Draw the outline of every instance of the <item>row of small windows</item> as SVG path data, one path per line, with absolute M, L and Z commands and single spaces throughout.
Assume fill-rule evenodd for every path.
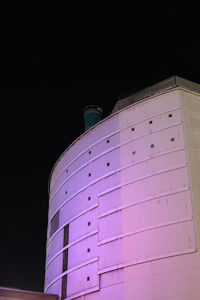
M 173 142 L 175 141 L 175 138 L 171 138 L 170 141 Z M 150 145 L 151 148 L 155 148 L 155 145 L 153 144 Z M 134 151 L 133 150 L 132 155 L 135 155 L 136 153 L 136 151 Z
M 152 148 L 155 148 L 155 145 L 153 144 L 152 143 L 150 147 Z M 175 138 L 171 138 L 170 141 L 173 142 L 175 141 Z
M 170 138 L 171 143 L 172 142 L 176 141 L 175 140 L 174 136 L 173 138 Z M 110 166 L 110 162 L 109 161 L 106 165 L 108 168 Z M 153 144 L 150 145 L 151 148 L 155 148 L 155 145 Z M 136 153 L 136 151 L 134 151 L 133 150 L 132 155 L 135 155 Z M 91 177 L 92 174 L 90 173 L 88 173 L 88 177 Z M 65 194 L 67 194 L 67 191 L 65 191 Z M 88 200 L 90 200 L 89 197 Z
M 88 201 L 92 200 L 91 199 L 91 196 L 88 196 Z M 66 196 L 67 195 L 67 191 L 65 191 Z
M 106 165 L 106 166 L 110 166 L 110 165 L 109 161 Z M 88 175 L 90 178 L 91 174 L 91 173 L 89 173 Z M 68 173 L 68 170 L 66 170 L 66 173 Z M 91 151 L 90 150 L 90 152 L 91 152 Z
M 107 162 L 106 166 L 109 167 L 110 166 L 110 162 Z M 90 173 L 88 173 L 88 177 L 91 177 L 92 174 Z M 67 194 L 67 189 L 65 192 L 66 196 Z M 90 200 L 89 198 L 88 200 Z
M 168 114 L 168 117 L 171 118 L 172 117 L 172 113 Z M 149 124 L 153 124 L 153 120 L 151 120 L 150 119 Z M 132 126 L 131 131 L 135 131 L 135 128 L 133 127 Z M 106 143 L 109 143 L 111 141 L 108 139 L 107 138 Z M 93 152 L 90 150 L 89 149 L 88 154 L 91 154 Z M 68 169 L 66 169 L 66 173 L 68 173 Z M 90 174 L 89 176 L 91 176 Z M 107 163 L 107 165 L 108 165 L 108 164 Z
M 89 149 L 88 154 L 91 154 L 93 152 L 90 150 Z M 110 141 L 109 138 L 106 142 L 107 143 L 111 142 Z
M 172 117 L 172 113 L 168 114 L 168 117 L 171 118 Z M 151 120 L 150 119 L 149 124 L 153 124 L 153 120 Z M 132 126 L 131 131 L 135 131 L 135 128 L 133 127 Z

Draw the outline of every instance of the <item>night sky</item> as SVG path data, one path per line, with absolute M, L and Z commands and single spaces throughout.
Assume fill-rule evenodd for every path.
M 139 32 L 135 26 L 128 38 L 85 40 L 80 38 L 69 40 L 63 32 L 51 34 L 39 34 L 33 33 L 23 34 L 15 32 L 12 36 L 6 35 L 1 40 L 3 53 L 1 57 L 2 86 L 1 93 L 1 177 L 0 260 L 0 286 L 20 288 L 38 291 L 43 291 L 48 203 L 48 180 L 52 167 L 63 151 L 84 131 L 82 109 L 89 104 L 99 104 L 104 112 L 104 117 L 108 116 L 117 100 L 125 93 L 138 91 L 150 85 L 174 75 L 200 83 L 200 41 L 198 28 L 191 30 L 181 27 L 176 27 L 177 23 L 182 22 L 184 18 L 179 16 L 177 11 L 169 9 L 164 17 L 165 30 L 161 28 L 160 22 L 163 16 L 156 20 L 159 24 L 156 30 Z

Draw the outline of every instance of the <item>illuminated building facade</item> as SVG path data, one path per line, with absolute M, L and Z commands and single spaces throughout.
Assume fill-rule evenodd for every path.
M 50 180 L 49 218 L 47 240 L 45 292 L 59 295 L 60 299 L 102 300 L 111 298 L 115 300 L 186 300 L 200 300 L 200 132 L 200 86 L 196 84 L 177 77 L 173 77 L 140 92 L 118 101 L 111 115 L 88 130 L 66 149 L 53 168 Z

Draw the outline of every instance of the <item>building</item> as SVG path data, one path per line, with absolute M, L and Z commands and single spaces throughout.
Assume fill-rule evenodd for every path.
M 200 300 L 200 144 L 200 85 L 177 77 L 173 77 L 140 92 L 118 101 L 111 115 L 88 130 L 66 149 L 54 166 L 50 179 L 49 220 L 47 238 L 45 292 L 59 295 L 61 299 L 91 300 L 96 299 L 135 300 Z
M 52 295 L 36 292 L 24 290 L 1 287 L 0 288 L 0 300 L 23 300 L 21 299 L 28 300 L 58 300 L 58 296 L 56 295 Z

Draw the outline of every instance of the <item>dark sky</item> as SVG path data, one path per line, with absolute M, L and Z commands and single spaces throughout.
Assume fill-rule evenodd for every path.
M 123 38 L 86 40 L 80 38 L 68 40 L 63 32 L 55 34 L 19 34 L 15 32 L 12 36 L 6 35 L 1 39 L 3 52 L 1 56 L 2 87 L 1 94 L 1 172 L 0 265 L 0 286 L 6 286 L 39 291 L 43 290 L 48 202 L 48 177 L 55 162 L 68 145 L 78 137 L 83 131 L 83 122 L 82 109 L 89 104 L 98 104 L 102 106 L 104 113 L 104 117 L 110 113 L 115 103 L 120 95 L 132 91 L 137 91 L 173 75 L 177 75 L 196 82 L 200 84 L 200 43 L 198 27 L 191 31 L 176 27 L 178 20 L 178 12 L 172 9 L 167 11 L 164 21 L 168 28 L 162 31 L 159 23 L 162 18 L 158 19 L 158 27 L 153 31 L 140 32 L 136 26 L 127 39 Z

